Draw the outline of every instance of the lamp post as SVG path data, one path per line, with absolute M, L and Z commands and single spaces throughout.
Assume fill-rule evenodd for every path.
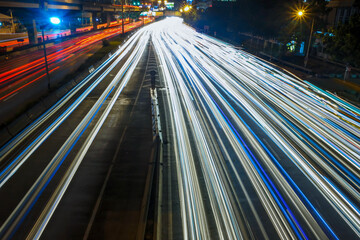
M 190 5 L 185 5 L 182 9 L 181 7 L 179 11 L 182 13 L 185 12 L 185 13 L 189 12 L 192 8 L 192 6 Z
M 123 7 L 121 7 L 122 13 L 122 34 L 124 34 L 124 0 L 122 0 L 121 6 Z
M 46 50 L 45 37 L 44 30 L 45 26 L 42 26 L 40 27 L 42 31 L 42 39 L 44 54 L 45 64 L 47 77 L 48 79 L 48 90 L 50 90 L 50 77 L 48 67 L 47 57 Z
M 11 29 L 11 33 L 15 33 L 15 31 L 14 20 L 12 11 L 10 8 L 9 12 L 10 10 L 11 21 L 11 25 L 12 25 Z
M 48 90 L 52 89 L 51 88 L 50 81 L 49 69 L 48 66 L 46 50 L 45 37 L 45 28 L 50 24 L 48 23 L 40 26 L 42 33 L 42 41 L 44 53 L 45 65 L 46 71 L 48 82 Z M 56 17 L 51 17 L 50 19 L 50 23 L 55 24 L 53 25 L 58 25 L 60 23 L 60 19 Z
M 310 49 L 311 43 L 313 32 L 315 18 L 313 17 L 312 16 L 312 20 L 310 33 L 308 43 L 306 54 L 304 60 L 304 67 L 306 67 L 308 62 Z M 298 18 L 302 19 L 305 15 L 305 10 L 299 10 L 296 14 Z
M 312 19 L 311 29 L 309 37 L 308 45 L 306 55 L 304 61 L 304 67 L 306 67 L 308 62 L 309 54 L 311 43 L 313 31 L 314 25 L 314 16 Z

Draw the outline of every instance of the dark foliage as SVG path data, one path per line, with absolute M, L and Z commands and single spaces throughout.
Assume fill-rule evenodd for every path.
M 277 37 L 284 34 L 284 32 L 295 29 L 299 23 L 294 22 L 294 16 L 297 8 L 305 8 L 309 11 L 307 15 L 308 22 L 311 22 L 312 15 L 317 16 L 316 23 L 318 29 L 325 27 L 325 23 L 321 17 L 327 14 L 330 10 L 326 6 L 327 2 L 324 0 L 315 0 L 311 1 L 305 5 L 299 5 L 299 1 L 295 0 L 290 0 L 286 1 L 280 0 L 238 0 L 234 3 L 228 3 L 214 2 L 213 7 L 208 9 L 203 13 L 197 13 L 202 17 L 199 17 L 195 24 L 199 27 L 206 25 L 210 26 L 210 29 L 219 32 L 249 32 L 259 36 L 272 37 Z M 306 25 L 302 28 L 306 31 Z M 292 33 L 286 33 L 291 35 Z
M 351 64 L 353 66 L 360 67 L 360 15 L 356 14 L 350 19 L 349 23 L 339 26 L 334 32 L 334 37 L 328 37 L 325 39 L 327 44 L 327 52 L 333 56 L 336 60 Z

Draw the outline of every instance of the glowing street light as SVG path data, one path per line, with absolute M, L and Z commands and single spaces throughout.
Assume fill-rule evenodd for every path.
M 55 25 L 61 24 L 60 23 L 60 19 L 57 17 L 51 17 L 50 20 L 51 23 Z
M 304 67 L 306 67 L 308 62 L 309 54 L 310 50 L 311 42 L 314 26 L 314 22 L 315 18 L 313 17 L 312 16 L 312 20 L 310 33 L 308 43 L 306 54 L 304 60 Z M 296 17 L 299 17 L 297 18 L 302 19 L 304 16 L 305 18 L 307 14 L 305 14 L 305 10 L 301 9 L 299 10 L 297 10 Z
M 42 39 L 44 54 L 45 64 L 47 77 L 48 79 L 48 88 L 50 91 L 50 78 L 48 66 L 46 50 L 45 37 L 45 32 L 44 34 L 45 28 L 50 24 L 48 23 L 46 24 L 40 26 L 40 27 L 42 31 Z M 60 24 L 61 21 L 60 20 L 58 17 L 50 17 L 50 19 L 49 19 L 51 24 L 56 25 Z
M 190 8 L 189 6 L 185 6 L 184 9 L 185 12 L 187 12 L 191 9 Z

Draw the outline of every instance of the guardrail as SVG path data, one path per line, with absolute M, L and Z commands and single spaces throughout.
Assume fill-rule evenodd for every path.
M 309 74 L 313 74 L 313 71 L 311 69 L 300 66 L 283 60 L 281 60 L 277 58 L 263 52 L 259 52 L 259 54 L 267 57 L 271 59 L 272 60 L 274 60 L 283 64 L 290 67 L 294 68 L 294 69 L 302 71 Z

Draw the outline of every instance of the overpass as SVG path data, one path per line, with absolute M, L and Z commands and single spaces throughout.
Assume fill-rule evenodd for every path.
M 14 0 L 12 1 L 0 1 L 0 8 L 19 8 L 34 9 L 57 10 L 64 10 L 83 11 L 114 12 L 118 11 L 122 11 L 122 4 L 115 4 L 110 1 L 95 1 L 87 0 L 89 1 L 67 0 L 39 0 L 41 1 L 33 0 Z M 124 3 L 124 11 L 141 11 L 141 8 L 139 6 L 125 5 Z
M 67 19 L 67 23 L 70 27 L 71 30 L 75 30 L 77 25 L 72 22 L 74 15 L 82 13 L 92 13 L 92 19 L 93 29 L 97 29 L 98 20 L 99 14 L 104 15 L 109 27 L 111 19 L 111 16 L 120 12 L 138 12 L 142 10 L 139 6 L 126 5 L 116 4 L 120 1 L 100 0 L 95 1 L 93 0 L 39 0 L 14 0 L 10 1 L 0 1 L 0 9 L 11 9 L 14 11 L 14 15 L 20 19 L 23 22 L 27 29 L 30 44 L 38 44 L 37 33 L 37 28 L 41 25 L 45 25 L 49 15 L 54 14 L 63 16 Z

